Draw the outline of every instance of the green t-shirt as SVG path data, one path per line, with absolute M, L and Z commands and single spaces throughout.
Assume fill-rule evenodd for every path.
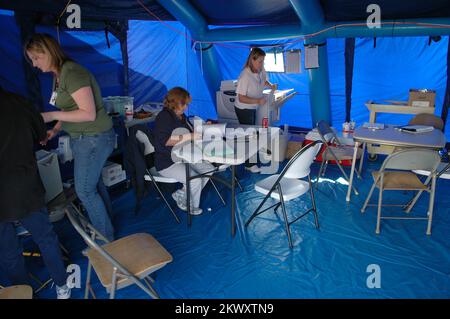
M 112 120 L 107 114 L 103 106 L 101 92 L 98 84 L 93 75 L 87 69 L 72 61 L 66 61 L 62 67 L 60 77 L 59 86 L 55 89 L 55 81 L 53 86 L 57 94 L 55 102 L 55 106 L 63 111 L 70 111 L 77 110 L 78 107 L 71 95 L 82 87 L 91 87 L 95 101 L 96 111 L 96 118 L 94 121 L 77 123 L 71 122 L 62 122 L 62 129 L 73 137 L 78 137 L 81 135 L 92 135 L 107 131 L 112 128 Z

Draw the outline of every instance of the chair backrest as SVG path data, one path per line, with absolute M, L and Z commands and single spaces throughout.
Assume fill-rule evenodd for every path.
M 440 162 L 440 157 L 437 151 L 426 149 L 414 148 L 409 149 L 404 149 L 394 153 L 388 156 L 383 163 L 380 171 L 383 171 L 387 169 L 400 170 L 426 170 L 431 172 L 435 172 Z
M 312 143 L 305 146 L 296 153 L 286 165 L 284 169 L 280 174 L 281 177 L 296 179 L 302 178 L 310 174 L 310 168 L 321 147 L 322 143 L 321 141 L 316 141 Z
M 136 138 L 140 143 L 144 144 L 145 149 L 144 150 L 144 155 L 148 155 L 153 153 L 155 152 L 155 148 L 154 147 L 150 141 L 149 137 L 143 132 L 141 130 L 137 130 L 136 133 Z
M 325 145 L 328 145 L 328 143 L 332 143 L 334 142 L 339 145 L 341 144 L 337 136 L 333 130 L 331 128 L 326 121 L 322 120 L 318 122 L 317 127 L 319 134 L 320 135 L 322 140 Z
M 433 114 L 425 113 L 420 113 L 415 116 L 409 121 L 408 125 L 427 125 L 432 126 L 437 129 L 442 130 L 444 126 L 444 122 L 443 122 L 442 118 L 439 117 Z
M 153 167 L 154 167 L 154 159 L 155 149 L 149 138 L 147 134 L 146 134 L 140 130 L 136 130 L 136 138 L 140 143 L 144 144 L 144 158 L 146 163 L 146 167 L 149 169 Z

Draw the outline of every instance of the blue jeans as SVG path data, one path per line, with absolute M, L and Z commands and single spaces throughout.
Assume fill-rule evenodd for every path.
M 25 218 L 19 220 L 23 227 L 27 229 L 31 234 L 34 241 L 39 247 L 41 254 L 50 274 L 56 285 L 61 286 L 65 285 L 67 276 L 62 257 L 58 239 L 49 220 L 47 209 L 43 208 L 40 210 L 32 213 Z M 24 259 L 22 255 L 23 248 L 17 235 L 13 222 L 4 222 L 0 224 L 0 263 L 12 285 L 26 284 L 31 285 L 25 266 Z
M 114 240 L 114 231 L 111 220 L 111 203 L 109 195 L 101 177 L 102 168 L 114 148 L 115 136 L 113 129 L 94 135 L 83 135 L 77 138 L 71 138 L 71 146 L 74 157 L 74 174 L 75 190 L 78 197 L 87 211 L 92 225 L 104 236 L 110 241 Z

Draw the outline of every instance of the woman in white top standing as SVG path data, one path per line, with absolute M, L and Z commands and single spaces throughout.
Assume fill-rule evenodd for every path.
M 273 90 L 277 90 L 277 84 L 271 84 L 268 79 L 264 66 L 264 61 L 266 53 L 260 48 L 252 48 L 243 69 L 240 74 L 236 91 L 237 95 L 237 98 L 235 102 L 235 111 L 240 124 L 255 125 L 256 108 L 266 103 L 266 99 L 263 94 L 263 90 L 267 87 L 269 87 Z M 245 165 L 247 170 L 251 171 L 253 173 L 259 173 L 260 169 L 256 163 L 250 163 L 250 161 L 246 161 Z

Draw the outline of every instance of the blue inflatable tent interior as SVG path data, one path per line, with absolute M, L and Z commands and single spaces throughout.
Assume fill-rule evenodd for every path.
M 51 75 L 36 72 L 23 58 L 22 44 L 32 32 L 45 32 L 59 38 L 62 47 L 72 58 L 92 71 L 100 85 L 103 96 L 130 95 L 137 106 L 147 102 L 161 102 L 167 91 L 174 86 L 184 86 L 194 98 L 187 112 L 205 119 L 216 119 L 216 93 L 222 80 L 237 79 L 251 46 L 267 47 L 282 51 L 301 49 L 302 71 L 296 74 L 269 73 L 269 79 L 281 89 L 293 88 L 298 93 L 283 106 L 279 124 L 311 129 L 322 118 L 339 129 L 343 122 L 353 120 L 359 125 L 370 119 L 365 103 L 369 100 L 407 100 L 410 88 L 428 88 L 436 91 L 436 113 L 445 122 L 444 134 L 449 140 L 448 109 L 450 102 L 450 4 L 448 0 L 375 1 L 343 0 L 170 0 L 102 1 L 0 0 L 0 26 L 3 36 L 0 46 L 0 84 L 3 88 L 27 96 L 41 111 L 50 110 Z M 359 214 L 365 196 L 361 195 L 348 204 L 343 201 L 347 188 L 339 179 L 339 170 L 329 167 L 329 181 L 321 183 L 317 192 L 321 230 L 317 232 L 311 219 L 293 226 L 294 248 L 289 250 L 281 220 L 275 215 L 262 218 L 245 229 L 243 224 L 262 198 L 252 188 L 261 176 L 246 174 L 242 181 L 244 190 L 237 195 L 237 234 L 233 239 L 230 235 L 229 204 L 223 208 L 211 191 L 202 200 L 211 211 L 194 220 L 192 227 L 186 228 L 184 215 L 181 225 L 175 224 L 154 192 L 145 199 L 142 213 L 134 216 L 134 197 L 131 190 L 114 197 L 114 223 L 119 237 L 138 232 L 149 232 L 170 251 L 175 260 L 156 273 L 155 288 L 162 298 L 450 298 L 450 200 L 447 195 L 450 187 L 445 180 L 439 180 L 433 236 L 426 236 L 422 222 L 386 222 L 381 236 L 374 233 L 375 214 Z M 84 247 L 67 219 L 55 224 L 58 234 L 71 253 L 72 262 L 80 265 L 84 276 L 87 262 L 80 252 Z M 303 69 L 305 45 L 318 44 L 320 67 L 316 69 Z M 80 5 L 81 29 L 69 29 L 65 21 L 71 14 L 64 10 L 69 3 Z M 368 6 L 374 3 L 381 9 L 381 27 L 367 28 Z M 382 272 L 382 288 L 371 289 L 368 280 L 370 265 L 379 265 Z M 371 185 L 370 171 L 379 168 L 381 161 L 367 163 L 362 178 L 368 182 L 360 185 L 360 193 L 367 194 Z M 384 123 L 406 123 L 412 116 L 395 114 L 381 114 L 377 120 Z M 147 298 L 138 288 L 129 287 L 117 293 L 116 298 Z M 42 265 L 28 260 L 34 272 L 45 279 L 48 275 Z M 93 285 L 98 297 L 108 298 L 98 279 Z M 54 292 L 47 287 L 39 293 L 41 298 L 54 298 Z M 74 289 L 73 298 L 83 298 L 83 289 Z M 299 200 L 289 204 L 301 209 L 308 206 Z M 428 200 L 422 199 L 416 208 L 426 210 Z

